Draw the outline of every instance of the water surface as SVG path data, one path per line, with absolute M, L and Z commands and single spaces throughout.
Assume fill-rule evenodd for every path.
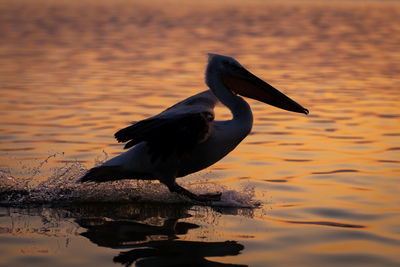
M 46 265 L 106 265 L 169 266 L 179 265 L 220 266 L 244 265 L 253 266 L 313 265 L 318 266 L 398 266 L 400 262 L 400 52 L 400 7 L 398 2 L 358 1 L 319 2 L 211 1 L 200 3 L 184 1 L 72 1 L 0 1 L 0 185 L 3 206 L 0 210 L 0 264 L 5 266 Z M 200 207 L 168 192 L 166 188 L 156 182 L 129 182 L 83 187 L 74 183 L 87 169 L 123 151 L 113 138 L 114 132 L 129 124 L 155 114 L 185 98 L 206 89 L 203 75 L 209 51 L 233 56 L 247 68 L 310 110 L 309 116 L 286 112 L 249 99 L 255 118 L 252 133 L 228 156 L 210 168 L 178 181 L 195 192 L 223 191 L 224 207 Z M 222 106 L 218 106 L 217 119 L 229 119 L 231 114 Z

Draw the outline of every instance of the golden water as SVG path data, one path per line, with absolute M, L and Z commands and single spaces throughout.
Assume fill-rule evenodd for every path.
M 69 185 L 96 162 L 117 155 L 124 150 L 113 138 L 114 132 L 130 123 L 158 113 L 168 106 L 205 89 L 204 76 L 206 53 L 213 52 L 233 56 L 251 71 L 310 110 L 309 116 L 286 112 L 249 99 L 255 119 L 252 133 L 228 156 L 210 168 L 180 181 L 197 191 L 221 189 L 232 200 L 243 198 L 250 203 L 259 202 L 262 206 L 256 209 L 203 207 L 183 204 L 160 184 L 146 184 L 152 188 L 149 195 L 137 188 L 144 184 L 129 183 L 127 191 L 109 185 L 75 196 L 79 202 L 86 193 L 95 204 L 79 205 L 74 201 L 55 206 L 32 206 L 18 198 L 8 199 L 0 210 L 0 263 L 7 266 L 84 264 L 109 266 L 122 261 L 140 266 L 159 266 L 219 263 L 259 266 L 339 266 L 400 266 L 400 3 L 387 1 L 288 2 L 258 1 L 145 1 L 62 1 L 28 0 L 6 1 L 0 3 L 0 187 L 2 191 L 21 185 L 29 196 L 31 188 L 36 188 L 35 198 L 43 202 L 50 184 L 53 189 Z M 138 190 L 145 203 L 101 204 L 115 190 L 117 200 Z M 152 247 L 153 259 L 143 256 L 133 249 Z M 229 118 L 229 112 L 221 106 L 217 108 L 217 119 Z M 149 201 L 153 196 L 158 201 L 168 200 L 168 206 Z M 62 196 L 52 194 L 50 201 L 65 200 Z M 42 187 L 33 187 L 43 181 Z

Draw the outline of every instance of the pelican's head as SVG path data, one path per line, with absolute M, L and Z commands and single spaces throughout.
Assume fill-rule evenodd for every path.
M 213 78 L 217 76 L 232 93 L 237 94 L 254 99 L 279 108 L 290 111 L 307 114 L 309 113 L 309 111 L 270 85 L 248 71 L 237 61 L 231 57 L 215 54 L 209 54 L 208 64 L 206 72 L 206 83 L 210 88 L 214 88 Z

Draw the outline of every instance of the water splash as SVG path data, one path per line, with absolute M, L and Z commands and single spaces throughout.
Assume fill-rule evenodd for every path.
M 198 204 L 182 196 L 168 192 L 168 188 L 157 181 L 127 180 L 103 183 L 89 183 L 77 184 L 76 181 L 85 174 L 87 168 L 79 162 L 67 162 L 63 167 L 53 167 L 50 176 L 44 179 L 39 179 L 38 175 L 42 173 L 42 169 L 50 160 L 59 157 L 63 157 L 64 153 L 56 153 L 49 156 L 36 167 L 31 169 L 31 175 L 27 178 L 20 179 L 13 176 L 10 169 L 0 170 L 0 198 L 1 204 L 7 205 L 17 206 L 29 204 L 64 204 L 82 202 L 123 202 L 193 204 Z M 222 196 L 221 201 L 207 203 L 212 206 L 223 207 L 229 207 L 252 208 L 258 207 L 260 203 L 254 199 L 255 194 L 254 187 L 249 185 L 245 186 L 239 191 L 232 190 L 223 185 L 208 181 L 207 179 L 198 179 L 194 182 L 186 181 L 182 180 L 178 180 L 182 186 L 197 194 L 213 192 L 221 192 Z M 109 157 L 104 151 L 104 159 L 96 158 L 95 164 L 99 165 Z

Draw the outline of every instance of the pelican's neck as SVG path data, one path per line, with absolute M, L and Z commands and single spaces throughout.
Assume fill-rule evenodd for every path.
M 238 96 L 233 94 L 224 84 L 220 78 L 217 72 L 209 72 L 209 70 L 206 74 L 206 82 L 209 87 L 214 94 L 219 100 L 223 104 L 229 108 L 233 116 L 233 120 L 243 120 L 252 125 L 253 120 L 253 116 L 250 107 L 246 101 L 242 98 Z

